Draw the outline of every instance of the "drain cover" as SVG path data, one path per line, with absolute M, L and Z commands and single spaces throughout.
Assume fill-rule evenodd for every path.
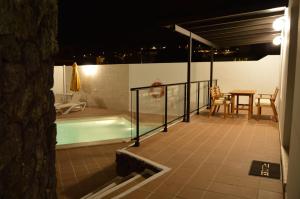
M 276 163 L 265 162 L 261 161 L 253 160 L 251 166 L 249 173 L 249 175 L 251 175 L 265 177 L 277 179 L 280 179 L 280 164 Z

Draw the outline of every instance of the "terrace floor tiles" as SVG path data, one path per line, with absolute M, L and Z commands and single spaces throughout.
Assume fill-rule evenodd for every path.
M 273 192 L 282 193 L 282 186 L 281 181 L 274 179 L 270 179 L 264 178 L 260 180 L 260 189 Z
M 244 177 L 232 176 L 228 175 L 221 173 L 223 174 L 219 174 L 214 180 L 216 182 L 226 184 L 234 185 L 238 186 L 242 186 L 252 188 L 259 188 L 260 186 L 260 180 L 259 178 L 250 176 L 248 177 L 242 176 Z
M 211 184 L 208 189 L 210 191 L 231 195 L 244 198 L 252 199 L 257 197 L 257 195 L 258 189 L 246 187 L 233 185 L 226 184 L 214 182 L 214 183 Z
M 248 120 L 246 111 L 241 111 L 239 117 L 232 117 L 222 118 L 222 113 L 208 118 L 207 111 L 191 117 L 191 123 L 181 122 L 168 128 L 168 132 L 163 132 L 155 134 L 140 143 L 140 147 L 131 147 L 127 148 L 128 151 L 169 167 L 171 170 L 158 178 L 146 184 L 123 198 L 188 198 L 211 199 L 266 199 L 270 198 L 275 199 L 282 199 L 282 186 L 281 181 L 248 175 L 252 160 L 259 160 L 280 163 L 280 149 L 278 124 L 270 120 L 263 117 L 259 120 L 252 119 Z M 61 177 L 57 179 L 61 181 L 58 189 L 61 194 L 62 198 L 71 196 L 63 194 L 67 188 L 63 180 L 64 175 L 69 175 L 74 178 L 73 167 L 73 160 L 81 156 L 85 160 L 77 162 L 89 171 L 87 178 L 89 182 L 83 177 L 80 182 L 70 180 L 66 183 L 85 183 L 89 185 L 80 191 L 83 192 L 89 190 L 89 187 L 96 186 L 95 181 L 102 183 L 102 180 L 107 180 L 113 178 L 115 151 L 119 148 L 123 148 L 126 144 L 108 146 L 84 147 L 85 152 L 67 150 L 68 153 L 58 150 L 57 165 L 58 173 Z
M 204 192 L 201 198 L 202 199 L 245 199 L 243 198 L 227 194 L 225 194 L 214 192 L 213 192 L 208 191 Z
M 282 199 L 283 197 L 284 196 L 280 193 L 268 191 L 263 190 L 259 190 L 258 199 Z
M 236 117 L 223 119 L 222 117 L 212 116 L 208 118 L 207 113 L 203 113 L 193 116 L 190 123 L 180 122 L 180 130 L 176 129 L 176 125 L 169 128 L 167 133 L 159 137 L 162 140 L 166 138 L 177 140 L 169 143 L 168 147 L 156 145 L 157 154 L 153 154 L 145 157 L 171 168 L 169 176 L 161 181 L 160 185 L 152 186 L 150 181 L 146 186 L 148 187 L 147 192 L 152 190 L 148 188 L 153 188 L 151 195 L 157 196 L 162 193 L 161 198 L 164 196 L 163 189 L 158 190 L 157 186 L 163 186 L 164 183 L 171 187 L 173 181 L 173 188 L 169 187 L 168 190 L 178 190 L 173 193 L 173 198 L 185 198 L 180 194 L 184 189 L 199 190 L 203 195 L 199 198 L 240 199 L 238 198 L 261 199 L 265 195 L 273 195 L 278 196 L 282 193 L 281 180 L 270 181 L 254 176 L 248 175 L 252 160 L 256 159 L 264 161 L 272 159 L 276 162 L 280 163 L 280 150 L 278 124 L 272 121 L 262 120 L 248 119 L 242 111 L 240 116 Z M 133 149 L 129 148 L 128 150 L 138 155 L 144 144 L 147 149 L 151 151 L 152 139 L 159 142 L 155 134 L 144 142 L 141 142 L 141 146 Z M 172 158 L 166 160 L 169 153 Z M 163 153 L 157 149 L 160 148 Z M 176 137 L 180 134 L 180 138 Z M 271 139 L 271 143 L 267 142 Z
M 195 188 L 187 187 L 186 187 L 180 191 L 176 196 L 179 198 L 188 199 L 197 199 L 201 198 L 204 192 L 204 190 Z
M 77 148 L 63 149 L 56 151 L 57 160 L 56 164 L 57 176 L 59 176 L 57 179 L 57 188 L 58 198 L 67 199 L 79 198 L 79 196 L 83 196 L 98 188 L 112 179 L 117 176 L 115 169 L 116 166 L 115 161 L 115 154 L 117 149 L 121 149 L 129 144 L 123 143 L 118 144 L 104 145 Z
M 140 199 L 144 198 L 148 198 L 147 197 L 150 193 L 150 192 L 143 190 L 140 189 L 134 192 L 130 193 L 127 195 L 126 196 L 127 199 L 137 199 L 142 198 Z

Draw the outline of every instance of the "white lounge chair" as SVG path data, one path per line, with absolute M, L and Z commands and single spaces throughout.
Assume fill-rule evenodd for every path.
M 86 106 L 86 102 L 80 102 L 80 95 L 76 93 L 74 93 L 70 102 L 68 103 L 57 103 L 55 104 L 56 112 L 59 113 L 63 114 L 67 114 L 71 111 L 75 111 L 79 110 L 82 111 L 84 110 Z

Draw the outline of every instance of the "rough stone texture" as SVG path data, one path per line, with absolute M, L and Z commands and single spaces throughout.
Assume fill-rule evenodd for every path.
M 54 98 L 53 94 L 50 90 L 53 84 L 53 56 L 57 50 L 57 44 L 56 40 L 57 30 L 57 14 L 58 10 L 56 0 L 0 0 L 0 83 L 1 87 L 0 92 L 0 198 L 28 198 L 32 199 L 51 198 L 56 198 L 55 155 L 56 134 L 55 117 L 55 110 L 53 104 Z

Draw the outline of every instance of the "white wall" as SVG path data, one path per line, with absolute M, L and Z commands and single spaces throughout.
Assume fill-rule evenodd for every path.
M 292 102 L 293 102 L 291 110 L 292 110 L 292 116 L 291 121 L 284 120 L 287 122 L 292 122 L 291 128 L 290 143 L 289 161 L 288 168 L 287 193 L 287 199 L 296 199 L 300 198 L 300 191 L 299 187 L 300 181 L 300 169 L 299 171 L 300 165 L 300 125 L 299 121 L 300 117 L 300 108 L 299 104 L 300 98 L 300 29 L 299 31 L 300 23 L 300 14 L 299 16 L 300 9 L 300 5 L 299 0 L 291 0 L 289 3 L 289 9 L 291 12 L 291 25 L 290 44 L 296 44 L 292 49 L 290 45 L 290 54 L 294 54 L 294 56 L 289 56 L 289 62 L 294 64 L 295 69 L 293 73 L 288 75 L 294 75 L 295 79 L 293 90 L 293 98 Z M 293 67 L 290 63 L 288 67 Z
M 63 67 L 54 67 L 54 72 L 53 76 L 54 80 L 53 88 L 52 89 L 55 94 L 63 94 Z
M 290 124 L 285 123 L 286 102 L 287 87 L 288 77 L 289 52 L 290 44 L 290 25 L 286 23 L 285 28 L 282 32 L 283 40 L 281 47 L 282 63 L 281 63 L 280 84 L 280 88 L 281 92 L 279 93 L 278 100 L 278 108 L 279 124 L 279 128 L 281 139 L 281 143 L 284 147 L 284 148 L 288 150 L 289 144 L 290 134 L 290 130 L 289 132 L 285 132 L 284 128 L 287 128 L 287 125 L 290 126 Z M 290 20 L 290 12 L 286 10 L 285 13 L 286 17 Z
M 158 81 L 162 82 L 164 84 L 179 83 L 187 81 L 187 62 L 183 63 L 162 63 L 140 64 L 129 64 L 129 87 L 132 88 L 137 87 L 150 86 L 153 82 Z M 140 106 L 140 111 L 145 113 L 162 114 L 164 113 L 164 98 L 153 99 L 152 97 L 148 95 L 149 91 L 149 90 L 141 91 Z M 184 86 L 183 85 L 179 86 L 175 86 L 169 87 L 168 93 L 169 101 L 170 105 L 169 110 L 170 115 L 180 115 L 183 113 L 184 93 Z M 192 63 L 191 70 L 191 81 L 200 80 L 209 80 L 209 73 L 210 63 L 201 63 L 200 65 L 197 63 Z M 191 85 L 191 109 L 195 109 L 196 105 L 196 85 Z M 198 76 L 196 72 L 196 67 L 202 70 Z M 200 100 L 200 106 L 207 100 L 202 98 Z M 204 85 L 201 85 L 202 90 Z M 135 103 L 135 98 L 133 100 Z
M 218 79 L 218 84 L 223 92 L 229 92 L 232 90 L 237 89 L 256 90 L 256 94 L 261 93 L 273 93 L 275 89 L 279 84 L 279 78 L 281 58 L 280 55 L 270 55 L 256 61 L 236 61 L 218 62 L 214 62 L 213 67 L 213 79 Z M 209 63 L 204 63 L 200 62 L 195 64 L 196 75 L 195 79 L 209 79 L 209 72 L 210 68 Z M 247 103 L 247 97 L 242 97 L 240 101 L 243 103 Z
M 253 89 L 257 91 L 257 93 L 273 93 L 275 89 L 279 84 L 279 79 L 281 59 L 280 55 L 269 55 L 257 61 L 241 61 L 219 62 L 214 62 L 214 79 L 218 79 L 218 82 L 223 92 L 228 92 L 234 89 Z M 162 63 L 160 64 L 129 64 L 129 88 L 133 87 L 150 86 L 155 80 L 159 80 L 164 83 L 171 83 L 186 82 L 186 73 L 187 63 Z M 192 64 L 191 77 L 192 81 L 199 80 L 209 80 L 210 62 L 197 62 Z
M 182 63 L 153 63 L 149 64 L 130 64 L 129 67 L 129 87 L 131 88 L 136 87 L 149 86 L 155 81 L 160 81 L 165 84 L 182 82 L 186 81 L 186 64 Z
M 273 93 L 276 87 L 278 87 L 279 83 L 281 57 L 278 55 L 271 55 L 263 58 L 263 59 L 256 61 L 241 61 L 219 62 L 214 62 L 214 79 L 218 79 L 218 84 L 221 88 L 223 92 L 228 92 L 234 89 L 253 89 L 257 91 L 257 93 Z M 129 87 L 132 88 L 137 87 L 150 86 L 153 82 L 158 80 L 165 84 L 184 82 L 186 82 L 187 76 L 187 63 L 155 63 L 151 64 L 129 64 Z M 210 72 L 210 62 L 197 62 L 192 63 L 191 72 L 191 81 L 204 80 L 209 80 Z M 148 104 L 148 108 L 151 101 L 151 97 L 146 96 L 146 92 L 141 102 L 141 107 L 147 107 L 143 103 Z M 163 111 L 163 110 L 152 107 L 148 109 L 150 110 L 142 109 L 146 112 L 158 113 Z M 241 98 L 241 103 L 246 103 L 248 99 L 246 98 Z M 163 97 L 160 101 L 156 100 L 155 103 L 162 104 Z M 191 103 L 195 103 L 195 96 L 191 96 L 194 102 Z M 182 94 L 182 88 L 178 91 Z
M 131 88 L 135 87 L 150 86 L 153 82 L 158 80 L 165 84 L 178 83 L 187 81 L 187 62 L 183 63 L 161 63 L 139 64 L 129 64 L 129 87 Z M 199 63 L 192 63 L 191 70 L 191 81 L 202 80 L 209 80 L 209 75 L 210 63 L 206 62 L 201 62 Z
M 124 109 L 126 103 L 130 110 L 130 100 L 129 89 L 135 87 L 150 86 L 153 82 L 158 80 L 165 84 L 186 82 L 187 77 L 187 63 L 154 63 L 152 64 L 104 65 L 98 65 L 99 69 L 97 73 L 94 77 L 85 77 L 81 67 L 85 66 L 79 66 L 79 72 L 82 79 L 82 89 L 83 95 L 87 96 L 90 106 L 95 106 L 114 109 L 119 106 L 119 102 Z M 272 55 L 257 61 L 214 62 L 214 79 L 218 79 L 218 83 L 223 91 L 227 92 L 234 89 L 254 89 L 259 93 L 273 93 L 275 88 L 279 83 L 280 61 L 280 56 Z M 197 62 L 192 64 L 191 71 L 191 81 L 202 80 L 209 80 L 210 62 Z M 55 67 L 55 72 L 54 76 L 55 80 L 53 89 L 55 93 L 60 93 L 63 89 L 58 85 L 62 84 L 59 67 Z M 66 76 L 67 88 L 70 88 L 71 67 L 66 67 Z M 183 93 L 183 88 L 171 89 L 170 87 L 171 92 L 175 92 Z M 122 100 L 126 94 L 127 93 L 127 100 Z
M 81 65 L 83 66 L 78 66 L 78 68 L 81 84 L 81 88 L 79 92 L 81 96 L 81 101 L 87 101 L 87 106 L 107 109 L 116 110 L 128 110 L 129 98 L 129 89 L 128 85 L 129 79 L 129 68 L 127 64 L 122 64 L 118 65 L 93 65 L 96 69 L 93 75 L 89 76 L 85 74 L 85 68 L 90 66 Z M 61 94 L 60 92 L 63 87 L 63 83 L 61 80 L 62 66 L 55 66 L 54 86 L 53 90 L 56 95 Z M 72 73 L 72 66 L 66 66 L 66 83 L 67 93 L 73 93 L 70 90 L 70 85 Z
M 264 57 L 260 60 L 256 61 L 252 61 L 222 62 L 214 62 L 214 78 L 218 79 L 218 83 L 224 92 L 228 92 L 234 89 L 253 89 L 257 91 L 257 93 L 273 93 L 275 89 L 279 84 L 279 77 L 281 58 L 279 55 L 272 55 Z

